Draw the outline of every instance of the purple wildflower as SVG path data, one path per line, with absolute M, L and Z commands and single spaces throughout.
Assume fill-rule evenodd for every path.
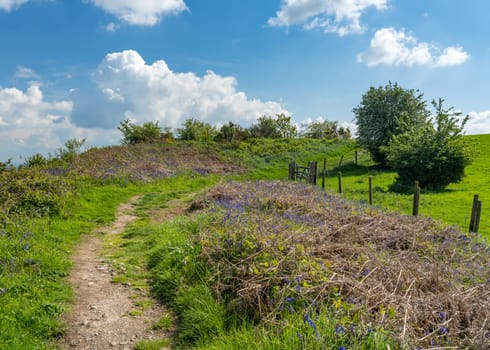
M 336 325 L 335 330 L 336 333 L 338 334 L 345 333 L 346 331 L 346 329 L 341 325 Z

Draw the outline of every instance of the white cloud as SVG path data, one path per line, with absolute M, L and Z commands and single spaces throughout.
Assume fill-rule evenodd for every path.
M 87 138 L 87 144 L 93 145 L 100 144 L 99 139 L 107 143 L 111 141 L 117 142 L 120 137 L 116 131 L 108 132 L 101 129 L 84 129 L 74 125 L 69 121 L 68 117 L 72 110 L 72 103 L 68 101 L 46 101 L 38 83 L 32 83 L 25 91 L 14 88 L 0 88 L 0 138 L 1 142 L 0 153 L 0 161 L 5 161 L 10 158 L 19 163 L 19 156 L 25 157 L 38 153 L 46 155 L 60 147 L 70 138 Z
M 444 49 L 443 53 L 437 58 L 436 66 L 440 67 L 444 67 L 449 66 L 458 65 L 463 63 L 469 59 L 469 54 L 464 51 L 462 47 L 449 47 Z
M 161 20 L 161 18 L 167 15 L 174 15 L 186 10 L 188 10 L 184 0 L 101 0 L 87 0 L 115 16 L 122 21 L 132 25 L 154 26 Z M 109 25 L 106 29 L 117 29 L 116 27 Z
M 130 118 L 139 123 L 149 121 L 159 121 L 161 126 L 178 127 L 188 118 L 196 118 L 214 124 L 225 123 L 229 121 L 245 124 L 253 123 L 259 115 L 272 115 L 287 111 L 277 102 L 262 102 L 261 100 L 248 98 L 245 93 L 237 90 L 237 80 L 233 77 L 223 77 L 209 70 L 201 77 L 192 72 L 184 73 L 172 72 L 163 59 L 147 65 L 137 51 L 130 50 L 108 54 L 102 62 L 93 77 L 98 89 L 97 96 L 74 96 L 75 110 L 72 118 L 77 124 L 85 127 L 94 126 L 113 128 L 124 118 Z
M 15 78 L 26 79 L 33 79 L 37 80 L 40 79 L 39 75 L 33 70 L 29 68 L 22 66 L 17 66 L 16 72 L 15 74 Z
M 11 12 L 10 11 L 19 7 L 25 3 L 29 1 L 30 0 L 0 0 L 0 10 L 3 10 L 7 12 Z
M 108 24 L 105 27 L 106 30 L 110 32 L 114 32 L 118 30 L 120 27 L 120 25 L 112 22 Z
M 327 32 L 334 32 L 342 36 L 344 35 L 363 32 L 366 29 L 361 25 L 360 20 L 361 15 L 371 7 L 380 10 L 387 8 L 389 0 L 283 0 L 280 10 L 276 12 L 276 16 L 269 19 L 268 24 L 272 26 L 283 27 L 281 26 L 301 25 L 308 30 L 319 28 Z
M 479 112 L 473 112 L 469 113 L 469 120 L 466 125 L 465 129 L 468 134 L 490 134 L 490 110 Z
M 377 31 L 371 41 L 370 46 L 365 52 L 358 54 L 357 59 L 359 63 L 365 63 L 370 67 L 381 65 L 418 66 L 444 67 L 461 64 L 469 59 L 469 54 L 464 51 L 462 47 L 446 47 L 441 54 L 436 45 L 424 42 L 420 42 L 413 36 L 407 33 L 403 30 L 398 31 L 391 27 L 389 28 L 383 28 Z

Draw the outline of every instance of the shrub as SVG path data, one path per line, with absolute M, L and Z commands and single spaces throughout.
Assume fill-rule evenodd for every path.
M 281 113 L 282 114 L 276 114 L 276 117 L 264 116 L 259 117 L 257 121 L 258 123 L 253 125 L 248 129 L 252 137 L 259 138 L 292 138 L 297 135 L 297 130 L 296 126 L 292 124 L 291 117 Z
M 48 163 L 48 159 L 47 159 L 42 155 L 38 153 L 37 154 L 30 156 L 26 158 L 23 164 L 23 166 L 28 168 L 38 166 L 43 166 L 47 164 Z
M 452 183 L 458 182 L 463 178 L 465 166 L 470 162 L 463 137 L 463 129 L 468 117 L 464 118 L 458 125 L 459 112 L 454 112 L 452 107 L 448 109 L 442 108 L 443 99 L 432 102 L 437 111 L 433 125 L 430 121 L 419 127 L 412 127 L 408 132 L 394 137 L 388 147 L 383 148 L 387 155 L 389 164 L 398 172 L 397 182 L 404 185 L 412 185 L 417 179 L 422 187 L 442 188 Z
M 192 118 L 186 120 L 181 128 L 177 129 L 177 132 L 181 140 L 196 141 L 202 141 L 207 142 L 215 139 L 218 134 L 217 130 L 212 126 L 208 123 Z
M 69 162 L 73 161 L 74 158 L 80 154 L 82 147 L 84 144 L 86 140 L 85 138 L 81 139 L 79 139 L 73 138 L 66 141 L 63 147 L 57 149 L 56 154 L 57 158 L 58 158 L 63 161 Z
M 310 123 L 304 124 L 305 130 L 303 133 L 303 136 L 309 138 L 324 139 L 322 138 L 331 139 L 348 139 L 352 136 L 349 128 L 339 127 L 338 122 L 336 121 L 320 120 L 322 121 L 314 121 Z
M 163 139 L 169 138 L 173 138 L 171 133 L 168 129 L 165 135 L 163 134 L 161 129 L 158 125 L 158 122 L 147 122 L 140 126 L 132 123 L 127 119 L 121 122 L 118 128 L 123 134 L 122 144 L 152 143 L 160 142 Z
M 363 95 L 360 105 L 353 109 L 358 129 L 358 140 L 360 145 L 368 150 L 372 155 L 374 160 L 383 164 L 387 162 L 386 155 L 386 148 L 381 147 L 387 146 L 393 137 L 404 133 L 412 128 L 416 127 L 425 123 L 429 116 L 423 96 L 418 90 L 407 90 L 402 88 L 398 85 L 390 82 L 387 86 L 376 88 L 372 87 Z

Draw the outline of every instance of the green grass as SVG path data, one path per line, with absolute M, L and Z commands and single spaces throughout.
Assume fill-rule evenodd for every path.
M 297 343 L 302 339 L 292 330 L 304 325 L 303 315 L 290 315 L 280 327 L 268 324 L 257 326 L 231 316 L 222 299 L 218 300 L 209 284 L 207 268 L 198 259 L 200 248 L 197 238 L 202 226 L 213 225 L 213 217 L 178 218 L 162 224 L 151 223 L 153 212 L 167 207 L 170 200 L 187 200 L 192 194 L 219 182 L 220 178 L 213 176 L 203 177 L 187 171 L 174 177 L 139 185 L 126 181 L 99 183 L 78 179 L 67 204 L 60 216 L 33 218 L 11 218 L 0 230 L 0 349 L 55 349 L 54 339 L 64 331 L 60 316 L 69 309 L 73 294 L 66 280 L 71 267 L 70 257 L 82 235 L 113 221 L 117 206 L 137 194 L 144 194 L 138 204 L 137 214 L 142 218 L 130 227 L 122 238 L 112 238 L 107 243 L 117 247 L 111 257 L 122 269 L 114 281 L 125 282 L 144 288 L 149 288 L 149 279 L 153 278 L 153 288 L 159 298 L 168 303 L 179 316 L 179 331 L 174 343 L 181 348 L 195 343 L 203 349 L 238 348 L 286 349 L 300 347 L 307 349 L 333 349 L 343 346 L 337 339 L 324 337 L 319 341 L 313 336 L 304 344 Z M 361 153 L 358 167 L 353 166 L 354 143 L 350 141 L 335 143 L 329 141 L 301 140 L 253 140 L 235 147 L 218 149 L 224 159 L 233 159 L 251 170 L 248 174 L 234 175 L 235 179 L 287 179 L 288 162 L 293 159 L 299 164 L 306 165 L 308 161 L 318 161 L 321 168 L 323 158 L 327 158 L 327 191 L 337 192 L 337 167 L 340 157 L 344 154 L 343 179 L 344 196 L 349 199 L 367 201 L 368 176 L 373 176 L 374 194 L 374 205 L 410 215 L 413 195 L 389 192 L 397 174 L 375 167 L 366 154 Z M 462 182 L 450 185 L 445 191 L 422 191 L 420 213 L 460 227 L 467 232 L 473 194 L 479 194 L 483 203 L 483 209 L 480 234 L 490 239 L 490 223 L 487 219 L 490 195 L 490 157 L 485 151 L 490 148 L 490 135 L 468 136 L 473 144 L 475 156 Z M 381 329 L 370 336 L 366 334 L 360 341 L 349 338 L 348 349 L 371 349 L 390 342 L 386 334 Z M 165 345 L 156 342 L 138 343 L 137 349 L 155 349 Z M 171 328 L 171 319 L 164 317 L 155 327 Z M 145 300 L 137 300 L 136 312 L 145 307 Z M 149 262 L 150 272 L 143 268 Z M 326 328 L 332 330 L 332 325 L 324 324 Z
M 205 180 L 184 176 L 177 179 L 163 180 L 148 184 L 128 184 L 121 186 L 117 184 L 99 185 L 83 180 L 77 184 L 77 195 L 71 198 L 64 217 L 26 218 L 20 217 L 7 222 L 0 232 L 0 349 L 51 349 L 55 347 L 53 340 L 63 332 L 63 325 L 60 320 L 61 315 L 68 310 L 73 296 L 71 288 L 66 279 L 72 265 L 70 258 L 81 236 L 90 232 L 98 226 L 108 224 L 114 220 L 117 206 L 136 194 L 160 191 L 164 188 L 187 188 L 191 190 L 215 181 L 211 176 Z
M 476 136 L 468 136 L 474 154 L 472 163 L 466 169 L 466 175 L 460 183 L 449 185 L 446 189 L 437 191 L 423 190 L 421 194 L 419 215 L 436 218 L 449 224 L 458 226 L 463 232 L 467 232 L 469 225 L 469 221 L 474 194 L 478 194 L 483 203 L 482 213 L 479 233 L 488 239 L 490 238 L 490 220 L 486 219 L 488 215 L 488 208 L 485 204 L 490 198 L 490 156 L 484 151 L 490 148 L 490 135 L 480 135 Z M 397 193 L 390 190 L 390 186 L 395 182 L 396 172 L 380 168 L 371 162 L 366 153 L 361 153 L 357 169 L 354 165 L 353 152 L 349 152 L 346 156 L 342 170 L 343 197 L 368 202 L 368 179 L 371 175 L 373 179 L 373 205 L 411 215 L 413 202 L 413 192 L 411 188 L 407 188 L 407 193 Z M 338 192 L 338 168 L 334 166 L 327 167 L 329 175 L 326 181 L 327 191 Z M 335 158 L 328 158 L 327 164 L 338 164 Z M 322 185 L 320 179 L 317 185 Z

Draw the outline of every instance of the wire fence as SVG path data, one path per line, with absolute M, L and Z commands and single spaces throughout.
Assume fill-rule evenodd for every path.
M 321 186 L 324 191 L 326 188 L 326 181 L 327 177 L 333 177 L 332 174 L 328 174 L 326 166 L 326 158 L 323 158 L 323 169 L 318 171 L 318 162 L 314 161 L 310 161 L 307 165 L 298 165 L 294 160 L 289 163 L 289 170 L 288 179 L 294 181 L 303 181 L 316 186 L 319 179 L 321 179 Z M 465 219 L 464 228 L 468 227 L 468 231 L 474 233 L 478 233 L 480 226 L 482 207 L 482 202 L 479 198 L 479 195 L 475 194 L 472 205 L 469 226 L 467 226 L 467 216 Z M 414 186 L 408 186 L 401 184 L 396 185 L 401 190 L 413 193 L 412 208 L 412 216 L 418 216 L 420 211 L 421 193 L 421 189 L 418 181 L 415 181 Z M 341 170 L 344 158 L 342 154 L 337 167 L 337 192 L 341 195 L 344 191 L 343 175 Z M 366 197 L 369 205 L 374 205 L 374 198 L 375 188 L 373 187 L 374 177 L 369 174 L 368 181 L 368 185 Z M 358 167 L 358 151 L 355 151 L 354 160 L 354 166 Z

